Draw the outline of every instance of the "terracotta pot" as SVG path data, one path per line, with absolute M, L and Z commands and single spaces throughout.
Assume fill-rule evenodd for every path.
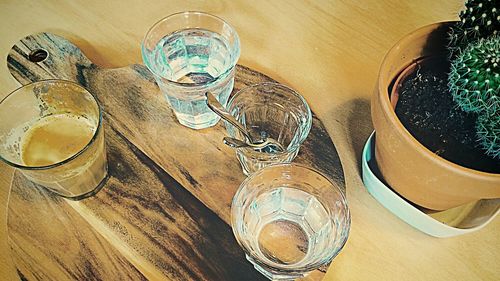
M 481 199 L 494 198 L 500 198 L 500 174 L 487 173 L 463 167 L 438 156 L 417 141 L 405 128 L 396 115 L 394 109 L 395 101 L 392 105 L 389 93 L 395 81 L 405 69 L 421 58 L 446 52 L 446 45 L 447 31 L 452 22 L 445 22 L 426 26 L 415 31 L 403 38 L 388 52 L 381 65 L 378 78 L 376 92 L 373 96 L 371 106 L 372 118 L 376 133 L 375 155 L 377 163 L 384 179 L 395 191 L 411 202 L 429 209 L 438 210 L 443 210 Z

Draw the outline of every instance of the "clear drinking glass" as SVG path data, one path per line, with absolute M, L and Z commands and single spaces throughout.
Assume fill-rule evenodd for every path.
M 107 167 L 101 109 L 95 97 L 84 88 L 72 82 L 61 80 L 46 80 L 26 85 L 12 92 L 0 102 L 0 159 L 9 165 L 19 169 L 29 180 L 45 187 L 61 196 L 77 200 L 87 197 L 97 192 L 104 183 L 107 175 Z
M 253 264 L 255 268 L 271 280 L 294 280 L 328 263 L 336 256 L 346 243 L 350 227 L 350 214 L 345 196 L 339 187 L 322 174 L 310 168 L 292 163 L 271 165 L 256 172 L 248 177 L 241 185 L 234 196 L 231 209 L 231 223 L 234 234 L 238 242 L 246 254 L 247 259 Z
M 144 39 L 142 45 L 142 55 L 144 63 L 154 75 L 158 85 L 163 93 L 181 124 L 194 129 L 203 129 L 214 125 L 221 119 L 207 107 L 205 100 L 205 92 L 212 92 L 222 105 L 226 105 L 234 83 L 235 66 L 240 54 L 240 45 L 239 38 L 235 30 L 226 22 L 215 16 L 200 12 L 183 12 L 171 15 L 161 20 L 151 27 Z
M 244 174 L 248 175 L 266 166 L 277 163 L 285 163 L 290 162 L 295 158 L 299 151 L 300 146 L 306 138 L 309 133 L 312 122 L 312 116 L 311 111 L 307 103 L 301 95 L 292 89 L 280 84 L 274 83 L 261 83 L 243 89 L 236 93 L 228 102 L 227 109 L 235 118 L 247 128 L 266 136 L 278 142 L 284 149 L 283 151 L 273 150 L 262 151 L 248 147 L 240 148 L 236 149 L 236 153 L 242 167 Z M 244 135 L 232 125 L 226 122 L 226 127 L 230 136 L 241 140 L 245 139 Z

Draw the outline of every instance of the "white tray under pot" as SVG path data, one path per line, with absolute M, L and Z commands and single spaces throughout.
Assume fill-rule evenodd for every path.
M 382 181 L 375 160 L 375 132 L 373 132 L 368 139 L 363 150 L 362 159 L 362 171 L 363 183 L 371 195 L 388 210 L 407 223 L 417 229 L 429 235 L 442 238 L 455 236 L 476 231 L 482 228 L 495 218 L 500 211 L 500 199 L 481 200 L 465 205 L 442 211 L 432 211 L 415 205 L 407 201 L 399 195 Z

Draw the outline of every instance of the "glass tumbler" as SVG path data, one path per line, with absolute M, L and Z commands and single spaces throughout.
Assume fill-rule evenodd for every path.
M 272 165 L 264 168 L 251 175 L 241 184 L 232 201 L 231 214 L 231 223 L 234 235 L 245 253 L 248 260 L 253 264 L 255 268 L 271 280 L 295 280 L 322 266 L 327 265 L 340 252 L 347 240 L 350 227 L 350 214 L 345 196 L 340 187 L 320 173 L 308 167 L 293 163 Z
M 76 200 L 91 196 L 101 188 L 107 176 L 107 166 L 101 110 L 96 98 L 84 88 L 75 83 L 62 80 L 45 80 L 26 85 L 12 92 L 0 102 L 0 159 L 9 165 L 19 169 L 25 177 L 35 183 L 40 185 L 61 196 Z
M 203 129 L 214 125 L 221 119 L 206 106 L 205 92 L 211 92 L 222 105 L 226 105 L 234 84 L 235 67 L 240 54 L 240 45 L 239 38 L 234 28 L 218 17 L 200 12 L 183 12 L 168 16 L 153 25 L 147 33 L 142 44 L 142 55 L 144 63 L 153 74 L 160 89 L 165 96 L 180 123 L 185 126 L 195 129 Z
M 300 146 L 308 135 L 312 124 L 312 115 L 309 106 L 303 97 L 291 88 L 275 83 L 261 83 L 243 89 L 236 93 L 229 101 L 227 107 L 228 112 L 232 115 L 250 131 L 255 132 L 276 142 L 285 149 L 281 150 L 261 150 L 248 147 L 237 148 L 236 153 L 244 174 L 248 175 L 266 166 L 273 164 L 291 162 L 298 154 Z M 231 137 L 244 140 L 244 135 L 232 125 L 226 122 L 226 129 Z

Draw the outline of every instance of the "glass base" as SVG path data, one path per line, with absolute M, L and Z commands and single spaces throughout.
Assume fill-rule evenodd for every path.
M 65 198 L 70 200 L 77 201 L 91 197 L 97 194 L 104 186 L 110 177 L 108 170 L 108 166 L 106 163 L 106 168 L 104 177 L 101 180 L 95 188 L 85 193 L 79 195 L 71 196 L 66 195 L 62 194 L 56 190 L 38 183 L 34 181 L 25 175 L 23 173 L 23 176 L 34 184 L 45 189 L 59 197 Z
M 246 255 L 247 260 L 251 262 L 256 270 L 258 271 L 270 280 L 291 281 L 293 281 L 299 278 L 305 277 L 306 275 L 307 274 L 298 273 L 292 274 L 288 273 L 284 274 L 283 273 L 271 272 L 262 267 L 256 263 L 254 261 L 250 256 Z
M 202 123 L 194 123 L 189 121 L 185 119 L 182 119 L 177 116 L 177 119 L 181 125 L 185 126 L 189 128 L 197 130 L 211 127 L 215 125 L 219 122 L 220 118 L 221 117 L 217 116 L 214 118 Z
M 110 176 L 106 167 L 106 174 L 105 176 L 94 189 L 86 193 L 74 197 L 70 197 L 61 195 L 58 196 L 61 196 L 65 198 L 70 200 L 77 201 L 91 197 L 95 195 L 103 188 Z
M 257 158 L 251 154 L 249 154 L 243 149 L 237 149 L 236 152 L 237 157 L 241 165 L 244 175 L 248 176 L 267 166 L 277 164 L 284 163 L 291 163 L 295 158 L 299 151 L 299 147 L 294 151 L 286 151 L 279 156 L 276 156 L 276 154 L 266 154 L 273 157 L 272 159 L 270 158 L 264 161 L 261 159 Z M 265 153 L 261 153 L 261 157 L 265 157 Z

